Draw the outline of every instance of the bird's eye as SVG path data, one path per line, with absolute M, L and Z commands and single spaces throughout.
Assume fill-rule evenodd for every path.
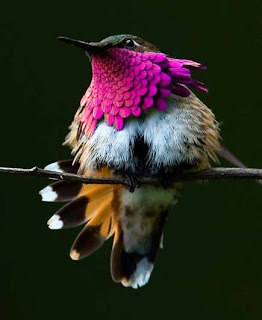
M 128 48 L 134 48 L 136 46 L 135 42 L 131 39 L 127 39 L 125 42 L 125 47 Z

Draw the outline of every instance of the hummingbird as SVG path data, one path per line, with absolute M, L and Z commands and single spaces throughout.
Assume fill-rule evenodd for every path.
M 219 125 L 212 111 L 191 90 L 208 91 L 206 86 L 192 77 L 192 71 L 204 70 L 205 66 L 193 60 L 173 58 L 164 53 L 154 45 L 134 35 L 123 34 L 108 37 L 99 42 L 87 42 L 64 37 L 57 38 L 62 42 L 73 45 L 83 50 L 90 61 L 92 69 L 92 80 L 81 100 L 80 105 L 75 115 L 65 142 L 72 149 L 73 159 L 55 162 L 48 165 L 44 168 L 53 171 L 74 173 L 92 177 L 127 177 L 130 184 L 130 188 L 120 185 L 86 185 L 79 182 L 57 181 L 39 191 L 43 201 L 60 201 L 69 202 L 48 220 L 49 229 L 62 229 L 85 225 L 72 246 L 70 255 L 73 260 L 79 260 L 88 256 L 100 248 L 107 239 L 113 237 L 110 268 L 113 280 L 127 287 L 138 288 L 148 284 L 158 252 L 163 246 L 163 231 L 168 214 L 174 206 L 182 184 L 172 182 L 172 176 L 178 173 L 201 170 L 210 168 L 212 162 L 216 162 L 221 151 Z M 159 185 L 140 185 L 140 178 L 153 177 L 159 179 Z

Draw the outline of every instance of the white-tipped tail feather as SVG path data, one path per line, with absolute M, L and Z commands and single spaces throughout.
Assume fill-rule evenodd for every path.
M 63 171 L 59 166 L 58 162 L 54 162 L 54 163 L 49 164 L 43 168 L 46 170 L 58 172 L 61 172 L 62 174 Z
M 147 257 L 144 257 L 142 260 L 137 263 L 136 270 L 132 275 L 130 279 L 130 286 L 135 289 L 136 289 L 143 286 L 147 284 L 150 278 L 154 265 L 148 261 Z
M 55 230 L 62 229 L 63 225 L 63 221 L 60 220 L 60 216 L 56 214 L 54 215 L 48 220 L 47 224 L 49 228 L 50 229 Z
M 38 193 L 41 195 L 42 199 L 42 201 L 47 202 L 52 202 L 56 200 L 58 196 L 56 192 L 52 190 L 54 189 L 53 188 L 49 186 L 48 186 L 44 188 Z

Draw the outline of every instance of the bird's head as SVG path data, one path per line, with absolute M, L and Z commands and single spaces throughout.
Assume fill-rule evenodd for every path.
M 82 129 L 88 136 L 92 135 L 97 125 L 97 121 L 103 117 L 108 125 L 114 125 L 116 130 L 122 130 L 124 126 L 124 119 L 132 116 L 139 117 L 141 113 L 145 113 L 151 108 L 155 108 L 160 111 L 165 111 L 167 107 L 167 103 L 166 99 L 172 94 L 186 97 L 190 95 L 189 86 L 207 92 L 207 88 L 201 83 L 191 78 L 191 69 L 204 69 L 203 65 L 191 60 L 169 58 L 169 57 L 152 44 L 136 36 L 124 34 L 125 35 L 117 35 L 108 37 L 99 42 L 86 42 L 65 37 L 59 37 L 58 39 L 66 43 L 72 44 L 84 50 L 91 60 L 93 76 L 92 81 L 89 87 L 83 97 L 80 104 L 82 108 L 78 115 L 82 124 Z
M 160 50 L 152 44 L 136 36 L 128 34 L 118 35 L 110 36 L 104 39 L 99 42 L 86 42 L 65 37 L 58 37 L 58 40 L 70 44 L 72 44 L 84 50 L 89 57 L 95 56 L 100 53 L 104 52 L 108 52 L 112 49 L 120 48 L 133 51 L 142 52 L 160 52 Z

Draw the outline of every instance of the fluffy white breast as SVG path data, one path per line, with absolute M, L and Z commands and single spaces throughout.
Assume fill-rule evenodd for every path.
M 144 141 L 149 145 L 148 164 L 157 167 L 171 167 L 183 162 L 186 161 L 189 163 L 194 159 L 191 159 L 189 151 L 190 143 L 192 143 L 194 139 L 194 135 L 192 132 L 192 119 L 189 110 L 179 108 L 174 105 L 171 105 L 166 113 L 156 113 L 149 117 L 143 124 L 143 131 Z M 170 103 L 172 103 L 171 99 Z
M 84 161 L 88 164 L 105 163 L 118 169 L 134 169 L 135 164 L 133 160 L 133 149 L 135 141 L 141 132 L 140 122 L 137 118 L 132 121 L 126 123 L 124 129 L 120 131 L 115 130 L 113 126 L 108 126 L 104 121 L 99 124 L 98 125 L 92 137 L 85 141 L 88 150 Z
M 137 138 L 142 138 L 148 148 L 148 154 L 145 165 L 154 169 L 162 167 L 172 167 L 183 162 L 192 163 L 195 158 L 194 150 L 196 150 L 194 143 L 196 142 L 198 129 L 196 126 L 194 115 L 191 110 L 182 107 L 181 99 L 177 99 L 175 95 L 168 99 L 169 106 L 167 110 L 163 112 L 156 111 L 150 112 L 143 118 L 135 118 L 127 121 L 123 130 L 119 131 L 115 130 L 112 126 L 108 126 L 105 122 L 100 122 L 91 138 L 87 139 L 85 135 L 82 136 L 82 142 L 85 146 L 82 151 L 81 160 L 83 166 L 93 166 L 99 163 L 106 164 L 116 169 L 134 171 L 136 167 L 136 160 L 134 156 L 134 146 Z

